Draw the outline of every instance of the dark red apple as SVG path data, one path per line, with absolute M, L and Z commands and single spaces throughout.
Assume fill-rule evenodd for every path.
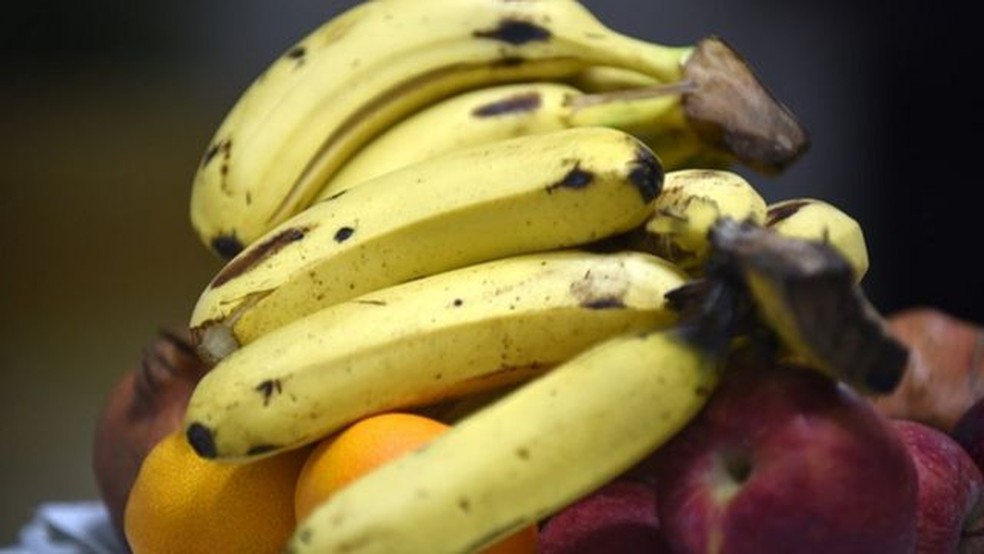
M 950 435 L 961 445 L 982 472 L 984 472 L 984 399 L 980 399 L 968 408 L 955 424 Z
M 611 482 L 562 510 L 547 521 L 539 533 L 540 554 L 669 554 L 670 552 L 660 534 L 656 508 L 656 498 L 654 488 L 648 483 L 622 478 Z
M 913 552 L 916 544 L 917 478 L 914 464 L 897 433 L 870 403 L 852 390 L 812 370 L 792 366 L 774 367 L 745 365 L 729 368 L 708 404 L 679 434 L 655 453 L 647 466 L 655 477 L 661 530 L 674 554 L 717 552 L 721 554 L 817 553 L 860 554 Z
M 917 554 L 984 552 L 984 482 L 981 471 L 960 444 L 949 435 L 935 428 L 919 422 L 898 419 L 891 421 L 910 452 L 917 471 L 918 481 Z
M 120 378 L 108 395 L 97 420 L 92 453 L 92 464 L 98 491 L 107 508 L 118 536 L 123 538 L 123 513 L 128 495 L 143 460 L 152 447 L 163 437 L 179 427 L 192 390 L 207 368 L 194 352 L 184 334 L 163 331 L 144 351 L 140 362 Z

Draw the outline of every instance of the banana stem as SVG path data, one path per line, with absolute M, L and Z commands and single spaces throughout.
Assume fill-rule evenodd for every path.
M 740 161 L 762 172 L 775 173 L 783 170 L 801 156 L 809 147 L 809 139 L 805 130 L 790 111 L 768 91 L 744 59 L 732 48 L 716 36 L 700 40 L 684 64 L 684 79 L 694 83 L 696 89 L 684 96 L 683 108 L 691 125 L 704 141 L 731 153 Z

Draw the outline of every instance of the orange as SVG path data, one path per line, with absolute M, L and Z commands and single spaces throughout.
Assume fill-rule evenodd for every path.
M 134 554 L 182 553 L 237 554 L 281 552 L 295 526 L 293 500 L 297 477 L 309 450 L 290 451 L 246 463 L 234 464 L 201 459 L 190 447 L 182 432 L 176 430 L 158 442 L 143 461 L 128 498 L 124 516 L 125 535 Z
M 403 454 L 420 447 L 449 429 L 449 425 L 434 419 L 410 413 L 390 412 L 367 417 L 318 443 L 310 453 L 298 477 L 295 495 L 295 513 L 298 521 L 302 520 L 317 506 L 347 484 L 383 464 Z M 485 554 L 532 554 L 537 552 L 538 538 L 537 526 L 533 525 L 510 536 L 485 550 Z

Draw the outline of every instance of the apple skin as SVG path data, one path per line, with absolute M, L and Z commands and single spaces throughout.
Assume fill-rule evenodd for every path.
M 146 347 L 139 363 L 121 376 L 109 392 L 97 418 L 92 450 L 92 467 L 99 494 L 107 508 L 116 534 L 124 544 L 123 515 L 129 492 L 146 455 L 163 437 L 179 427 L 194 387 L 205 372 L 207 367 L 193 351 L 186 334 L 172 331 L 164 331 Z
M 948 434 L 928 425 L 914 421 L 896 419 L 891 422 L 908 449 L 916 467 L 918 479 L 917 554 L 984 552 L 984 534 L 975 536 L 974 532 L 984 529 L 984 479 L 979 468 L 960 444 Z
M 984 398 L 976 402 L 959 418 L 951 432 L 951 436 L 960 444 L 981 471 L 984 472 Z
M 619 478 L 603 486 L 552 516 L 541 528 L 539 538 L 539 554 L 595 554 L 622 553 L 671 554 L 660 534 L 655 491 L 651 484 L 626 478 Z
M 871 398 L 877 409 L 887 417 L 919 421 L 949 433 L 958 419 L 977 401 L 984 398 L 984 327 L 932 307 L 913 307 L 892 314 L 887 319 L 890 332 L 910 348 L 910 358 L 903 379 L 892 393 Z
M 917 473 L 906 448 L 889 423 L 862 396 L 815 371 L 788 365 L 781 367 L 745 365 L 729 367 L 707 405 L 681 432 L 653 454 L 646 464 L 656 482 L 660 525 L 672 552 L 676 554 L 716 552 L 720 554 L 816 553 L 865 554 L 880 552 L 899 554 L 913 552 L 916 545 Z

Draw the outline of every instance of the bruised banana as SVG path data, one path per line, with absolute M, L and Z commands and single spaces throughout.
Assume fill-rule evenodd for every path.
M 861 282 L 869 269 L 869 258 L 863 231 L 859 223 L 849 215 L 830 203 L 814 198 L 797 198 L 779 201 L 769 205 L 764 226 L 784 236 L 813 240 L 818 240 L 829 244 L 840 252 L 852 267 L 855 281 Z
M 359 151 L 328 181 L 318 198 L 325 198 L 391 171 L 458 149 L 525 135 L 586 126 L 612 127 L 630 133 L 649 145 L 660 147 L 655 152 L 666 169 L 672 169 L 699 155 L 727 158 L 702 142 L 699 136 L 689 128 L 682 110 L 679 85 L 662 85 L 603 94 L 584 94 L 572 86 L 555 82 L 496 85 L 463 93 L 432 105 L 410 116 L 388 129 Z
M 854 271 L 845 257 L 831 244 L 822 241 L 786 237 L 757 226 L 724 218 L 715 225 L 710 236 L 716 258 L 716 267 L 733 274 L 745 286 L 761 321 L 771 329 L 793 356 L 837 379 L 844 381 L 865 393 L 877 395 L 891 392 L 899 383 L 904 373 L 909 354 L 907 348 L 891 334 L 883 317 L 872 305 L 856 282 Z
M 695 46 L 671 47 L 630 37 L 608 28 L 583 5 L 573 0 L 381 0 L 363 2 L 326 22 L 283 54 L 246 90 L 223 120 L 207 147 L 191 190 L 191 222 L 200 239 L 217 254 L 228 259 L 273 227 L 308 205 L 343 163 L 381 131 L 426 106 L 458 92 L 504 82 L 560 79 L 592 66 L 618 67 L 644 74 L 664 84 L 680 82 L 684 77 L 693 86 L 710 92 L 684 104 L 690 121 L 702 132 L 742 159 L 770 167 L 783 167 L 807 147 L 805 133 L 785 107 L 776 102 L 729 47 L 714 37 Z
M 597 254 L 570 250 L 504 258 L 435 275 L 377 291 L 331 306 L 265 335 L 222 360 L 201 379 L 191 396 L 185 417 L 185 431 L 196 452 L 207 458 L 248 459 L 307 444 L 372 413 L 425 405 L 525 380 L 569 359 L 595 343 L 619 333 L 657 328 L 671 324 L 675 318 L 663 295 L 683 284 L 685 277 L 673 264 L 644 253 Z M 608 380 L 621 382 L 626 376 L 609 372 Z M 596 391 L 585 390 L 582 396 L 589 397 Z
M 687 169 L 668 172 L 665 177 L 662 191 L 654 203 L 654 211 L 643 227 L 634 234 L 633 241 L 636 248 L 651 252 L 675 263 L 691 274 L 700 274 L 711 252 L 708 235 L 715 223 L 723 216 L 760 225 L 766 220 L 767 202 L 749 182 L 737 174 L 726 170 Z
M 677 327 L 651 332 L 617 336 L 603 342 L 465 418 L 426 446 L 371 472 L 335 494 L 299 524 L 285 552 L 293 554 L 344 552 L 352 554 L 425 553 L 433 554 L 475 552 L 527 525 L 535 524 L 630 468 L 677 433 L 702 407 L 718 381 L 719 358 L 689 341 Z
M 201 294 L 189 321 L 195 345 L 206 359 L 214 362 L 274 329 L 318 309 L 393 284 L 466 265 L 510 255 L 573 246 L 590 242 L 637 227 L 651 212 L 652 201 L 660 191 L 663 175 L 659 161 L 647 147 L 630 135 L 613 129 L 585 127 L 520 137 L 447 153 L 384 175 L 307 208 L 268 233 L 221 269 Z

